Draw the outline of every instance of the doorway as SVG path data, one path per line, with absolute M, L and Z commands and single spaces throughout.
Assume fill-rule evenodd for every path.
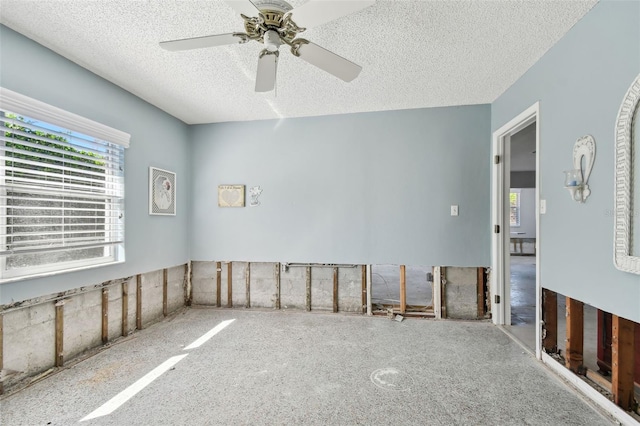
M 540 264 L 539 177 L 539 104 L 536 103 L 493 133 L 494 166 L 492 170 L 492 215 L 493 225 L 491 285 L 492 319 L 495 324 L 508 327 L 510 332 L 524 344 L 535 351 L 537 358 L 541 357 L 541 291 L 539 275 Z
M 509 197 L 509 216 L 505 222 L 505 233 L 508 224 L 509 238 L 509 262 L 504 264 L 509 270 L 505 277 L 509 277 L 510 323 L 510 331 L 524 344 L 535 352 L 536 266 L 536 229 L 535 200 L 536 178 L 536 122 L 512 134 L 509 141 L 510 147 L 510 161 L 505 162 L 505 168 L 509 167 L 510 182 Z

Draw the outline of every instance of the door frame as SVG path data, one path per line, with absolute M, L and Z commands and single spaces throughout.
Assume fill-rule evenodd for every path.
M 506 221 L 509 216 L 509 207 L 507 194 L 510 189 L 510 175 L 504 171 L 510 170 L 510 137 L 532 123 L 536 122 L 536 175 L 535 186 L 536 254 L 536 313 L 535 318 L 536 336 L 535 348 L 536 358 L 541 359 L 541 339 L 542 331 L 541 316 L 542 293 L 540 271 L 540 145 L 540 104 L 536 102 L 493 133 L 492 140 L 493 156 L 491 177 L 492 183 L 492 210 L 491 214 L 492 222 L 492 265 L 490 285 L 492 320 L 495 325 L 511 325 L 510 288 L 510 279 L 507 260 L 510 256 L 510 234 L 506 232 L 510 227 Z M 500 303 L 495 303 L 499 297 Z M 498 226 L 499 232 L 495 231 Z

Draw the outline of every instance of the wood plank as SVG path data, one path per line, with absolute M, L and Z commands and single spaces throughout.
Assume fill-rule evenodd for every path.
M 221 307 L 221 278 L 222 266 L 221 262 L 216 262 L 216 307 Z
M 163 316 L 167 317 L 168 313 L 168 269 L 164 267 L 163 272 Z
M 136 286 L 136 329 L 141 330 L 142 328 L 142 277 L 139 273 L 136 278 L 137 281 Z
M 227 265 L 227 305 L 228 309 L 233 307 L 232 292 L 232 283 L 233 279 L 232 268 L 232 263 L 234 262 L 228 262 Z
M 64 300 L 61 300 L 55 303 L 55 359 L 54 363 L 56 367 L 62 367 L 64 363 L 64 304 Z
M 542 346 L 546 353 L 557 353 L 558 351 L 557 343 L 558 329 L 557 295 L 556 292 L 547 289 L 543 289 L 542 294 L 543 298 L 542 305 L 543 333 Z
M 0 373 L 4 367 L 3 362 L 3 347 L 4 349 L 3 342 L 3 333 L 4 335 L 3 326 L 3 321 L 4 315 L 0 314 Z M 0 380 L 0 395 L 4 394 L 3 384 L 2 380 L 1 382 Z
M 441 319 L 447 318 L 447 309 L 445 285 L 442 283 L 446 281 L 446 271 L 447 271 L 446 267 L 440 267 L 440 282 L 435 284 L 439 286 L 440 292 L 441 314 Z
M 121 336 L 128 336 L 128 309 L 129 305 L 128 296 L 128 283 L 123 281 L 122 286 L 122 316 L 121 323 L 122 321 Z
M 102 343 L 104 344 L 108 343 L 109 338 L 108 337 L 108 316 L 109 294 L 109 289 L 105 287 L 102 291 L 102 336 L 101 334 L 102 339 Z
M 584 374 L 583 357 L 584 333 L 584 306 L 582 302 L 567 297 L 566 300 L 566 362 L 566 367 L 575 373 L 580 374 Z
M 362 307 L 362 313 L 366 315 L 367 309 L 367 270 L 366 265 L 361 265 L 362 275 L 362 301 L 361 299 Z
M 311 311 L 311 267 L 307 265 L 306 270 L 306 309 L 307 311 Z
M 403 314 L 406 312 L 406 266 L 404 265 L 400 265 L 400 313 Z
M 245 302 L 245 308 L 249 308 L 251 307 L 250 296 L 250 273 L 251 263 L 247 261 L 245 272 L 245 289 L 246 293 Z
M 275 309 L 281 309 L 281 277 L 280 273 L 281 269 L 281 264 L 279 261 L 275 266 L 275 274 L 276 288 L 276 292 Z
M 192 297 L 193 293 L 192 290 L 193 268 L 192 261 L 190 261 L 185 264 L 185 270 L 184 274 L 185 278 L 184 293 L 184 302 L 185 306 L 191 306 L 192 302 Z
M 628 411 L 632 409 L 634 402 L 634 358 L 635 354 L 634 347 L 634 323 L 626 319 L 613 315 L 612 318 L 612 390 L 614 402 L 623 409 Z
M 338 312 L 338 267 L 334 267 L 333 270 L 333 311 L 334 313 Z
M 478 266 L 477 271 L 477 318 L 484 318 L 485 314 L 485 305 L 484 300 L 485 296 L 484 289 L 484 268 Z

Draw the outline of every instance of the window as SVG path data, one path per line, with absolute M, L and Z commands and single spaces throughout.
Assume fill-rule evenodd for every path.
M 110 128 L 4 89 L 0 88 L 0 116 L 2 134 L 0 145 L 0 282 L 97 266 L 124 261 L 124 149 L 128 144 L 128 135 Z
M 520 227 L 520 191 L 512 189 L 510 193 L 510 226 L 515 227 Z

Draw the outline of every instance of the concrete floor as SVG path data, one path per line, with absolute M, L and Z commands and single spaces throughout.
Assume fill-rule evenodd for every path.
M 86 424 L 107 425 L 139 424 L 143 425 L 186 424 L 220 425 L 303 424 L 333 425 L 404 424 L 438 425 L 519 424 L 554 425 L 602 425 L 614 423 L 597 411 L 498 328 L 486 321 L 445 321 L 414 319 L 397 322 L 385 318 L 338 314 L 210 309 L 189 309 L 141 331 L 97 354 L 2 400 L 0 411 L 2 425 L 61 425 L 74 424 L 96 410 L 114 409 L 111 413 L 82 422 Z M 187 348 L 223 321 L 233 320 L 228 326 L 196 348 Z M 152 381 L 149 374 L 163 365 L 167 370 Z M 145 387 L 132 388 L 143 380 L 149 383 Z M 175 364 L 167 367 L 166 360 L 173 360 Z

